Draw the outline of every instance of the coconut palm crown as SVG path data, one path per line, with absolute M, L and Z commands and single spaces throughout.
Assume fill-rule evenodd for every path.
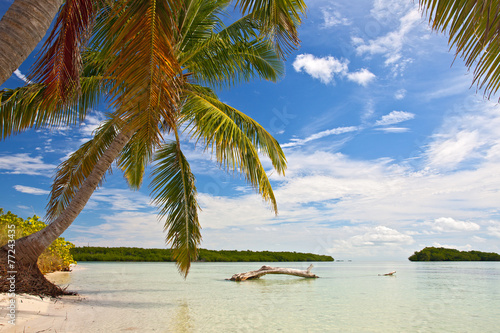
M 165 1 L 120 1 L 100 6 L 89 45 L 82 54 L 80 78 L 69 90 L 55 89 L 71 94 L 63 103 L 55 94 L 46 94 L 52 87 L 45 81 L 14 90 L 6 90 L 1 93 L 0 127 L 2 139 L 28 128 L 77 122 L 105 96 L 112 111 L 90 141 L 84 144 L 59 167 L 52 188 L 47 217 L 51 223 L 41 232 L 18 241 L 17 248 L 27 247 L 26 261 L 34 259 L 73 222 L 115 161 L 123 172 L 131 189 L 141 187 L 148 164 L 152 169 L 151 191 L 154 202 L 165 219 L 166 240 L 172 247 L 180 272 L 186 276 L 192 260 L 196 259 L 201 237 L 194 175 L 181 148 L 182 132 L 212 153 L 223 169 L 241 173 L 277 214 L 277 205 L 269 180 L 260 160 L 260 155 L 268 156 L 278 174 L 285 174 L 286 160 L 279 144 L 262 126 L 243 113 L 220 101 L 212 89 L 227 87 L 256 78 L 277 81 L 284 73 L 282 61 L 286 50 L 297 43 L 296 29 L 284 29 L 288 24 L 299 24 L 298 15 L 306 8 L 301 1 L 290 1 L 291 5 L 285 8 L 282 1 L 239 1 L 243 16 L 229 25 L 222 23 L 227 11 L 232 8 L 230 1 L 184 0 Z M 281 4 L 280 10 L 290 14 L 266 20 L 269 4 Z M 273 19 L 278 28 L 271 30 Z

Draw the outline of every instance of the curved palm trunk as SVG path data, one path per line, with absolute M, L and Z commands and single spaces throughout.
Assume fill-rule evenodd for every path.
M 98 185 L 100 181 L 132 136 L 133 132 L 125 133 L 121 132 L 110 145 L 96 164 L 94 169 L 84 182 L 81 187 L 67 207 L 56 220 L 40 231 L 17 240 L 15 244 L 15 271 L 21 276 L 17 280 L 16 291 L 36 294 L 61 295 L 63 291 L 46 280 L 38 269 L 37 262 L 38 258 L 42 252 L 70 226 L 83 209 Z M 7 253 L 8 249 L 6 245 L 1 249 L 0 266 L 0 276 L 6 276 L 6 271 L 10 271 L 14 269 L 7 269 Z M 1 285 L 3 293 L 9 290 L 6 282 L 4 278 Z
M 64 0 L 15 0 L 3 17 L 0 22 L 0 85 L 4 83 L 12 74 L 24 61 L 35 48 L 37 44 L 41 41 L 58 11 Z

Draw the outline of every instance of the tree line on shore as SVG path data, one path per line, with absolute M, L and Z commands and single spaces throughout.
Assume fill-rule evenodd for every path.
M 500 261 L 500 255 L 496 253 L 483 252 L 479 251 L 461 251 L 454 249 L 439 247 L 427 247 L 419 251 L 415 251 L 415 253 L 408 258 L 411 261 Z
M 71 253 L 76 261 L 126 261 L 169 262 L 176 260 L 173 258 L 171 249 L 149 249 L 130 247 L 76 247 L 71 249 Z M 261 251 L 214 250 L 200 249 L 197 261 L 206 262 L 281 262 L 304 261 L 335 261 L 331 256 L 307 253 L 291 252 L 283 252 Z

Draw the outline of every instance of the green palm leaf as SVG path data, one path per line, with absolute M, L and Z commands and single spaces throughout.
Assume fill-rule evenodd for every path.
M 103 89 L 101 77 L 84 77 L 80 79 L 81 91 L 81 95 L 64 105 L 60 105 L 56 95 L 46 96 L 46 87 L 42 84 L 31 84 L 24 87 L 13 89 L 5 89 L 0 92 L 0 138 L 4 139 L 12 135 L 17 134 L 29 128 L 56 127 L 68 125 L 74 125 L 84 120 L 89 109 L 94 108 L 98 105 Z
M 166 241 L 171 244 L 174 258 L 176 259 L 179 271 L 186 277 L 189 271 L 191 261 L 197 260 L 198 246 L 201 241 L 201 227 L 198 220 L 198 205 L 196 199 L 196 195 L 195 178 L 191 171 L 190 166 L 181 151 L 177 135 L 177 141 L 173 141 L 165 144 L 157 151 L 154 157 L 154 164 L 153 179 L 151 183 L 153 199 L 153 202 L 161 208 L 160 215 L 166 217 L 165 223 Z
M 469 0 L 458 1 L 454 0 L 420 0 L 420 5 L 428 15 L 433 29 L 439 31 L 449 33 L 449 41 L 450 47 L 456 47 L 456 55 L 462 57 L 469 69 L 474 67 L 473 77 L 473 84 L 477 84 L 479 90 L 484 88 L 485 94 L 489 97 L 497 92 L 500 86 L 500 2 L 496 0 L 487 0 L 483 1 Z
M 128 182 L 130 188 L 137 190 L 142 184 L 146 166 L 151 160 L 151 150 L 134 137 L 133 136 L 121 153 L 118 161 L 118 165 L 122 170 Z
M 236 7 L 240 7 L 243 14 L 250 14 L 253 19 L 257 21 L 260 27 L 259 30 L 274 41 L 277 51 L 282 57 L 294 50 L 299 46 L 300 42 L 297 29 L 301 23 L 301 15 L 305 15 L 306 7 L 304 0 L 236 0 Z
M 69 204 L 84 181 L 90 174 L 98 161 L 116 137 L 118 133 L 115 119 L 111 119 L 101 125 L 95 132 L 94 138 L 85 143 L 65 161 L 59 165 L 52 186 L 49 202 L 47 205 L 47 213 L 46 218 L 50 221 L 54 221 Z M 104 182 L 104 177 L 100 182 Z
M 209 89 L 192 86 L 192 90 L 185 92 L 186 100 L 182 112 L 182 120 L 190 130 L 193 137 L 197 140 L 202 140 L 205 144 L 206 150 L 211 149 L 221 166 L 228 171 L 237 171 L 243 174 L 249 183 L 261 194 L 264 199 L 270 203 L 273 210 L 277 213 L 277 205 L 270 182 L 259 158 L 259 152 L 269 157 L 274 167 L 279 174 L 284 174 L 286 167 L 286 159 L 279 144 L 265 129 L 252 119 L 239 111 L 219 101 Z
M 204 84 L 214 87 L 232 86 L 238 83 L 247 82 L 256 77 L 276 82 L 284 73 L 284 66 L 272 43 L 257 34 L 258 25 L 248 15 L 235 22 L 227 27 L 218 19 L 213 19 L 213 15 L 203 14 L 202 19 L 190 22 L 189 29 L 185 33 L 191 37 L 183 40 L 184 44 L 179 48 L 183 51 L 178 54 L 179 62 L 185 72 L 189 73 L 190 79 L 200 84 Z M 215 11 L 217 7 L 209 6 L 204 1 L 202 8 Z M 205 30 L 210 23 L 214 24 L 210 31 Z

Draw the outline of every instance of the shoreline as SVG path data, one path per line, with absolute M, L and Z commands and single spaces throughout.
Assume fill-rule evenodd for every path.
M 73 332 L 68 329 L 68 312 L 74 312 L 78 304 L 87 301 L 85 297 L 78 295 L 70 295 L 57 298 L 35 296 L 26 294 L 16 294 L 15 301 L 16 299 L 15 325 L 9 323 L 7 308 L 9 304 L 10 300 L 8 293 L 0 293 L 0 307 L 1 311 L 0 330 L 1 333 L 27 332 Z M 71 272 L 54 272 L 46 275 L 47 279 L 56 284 L 61 285 L 68 285 Z

